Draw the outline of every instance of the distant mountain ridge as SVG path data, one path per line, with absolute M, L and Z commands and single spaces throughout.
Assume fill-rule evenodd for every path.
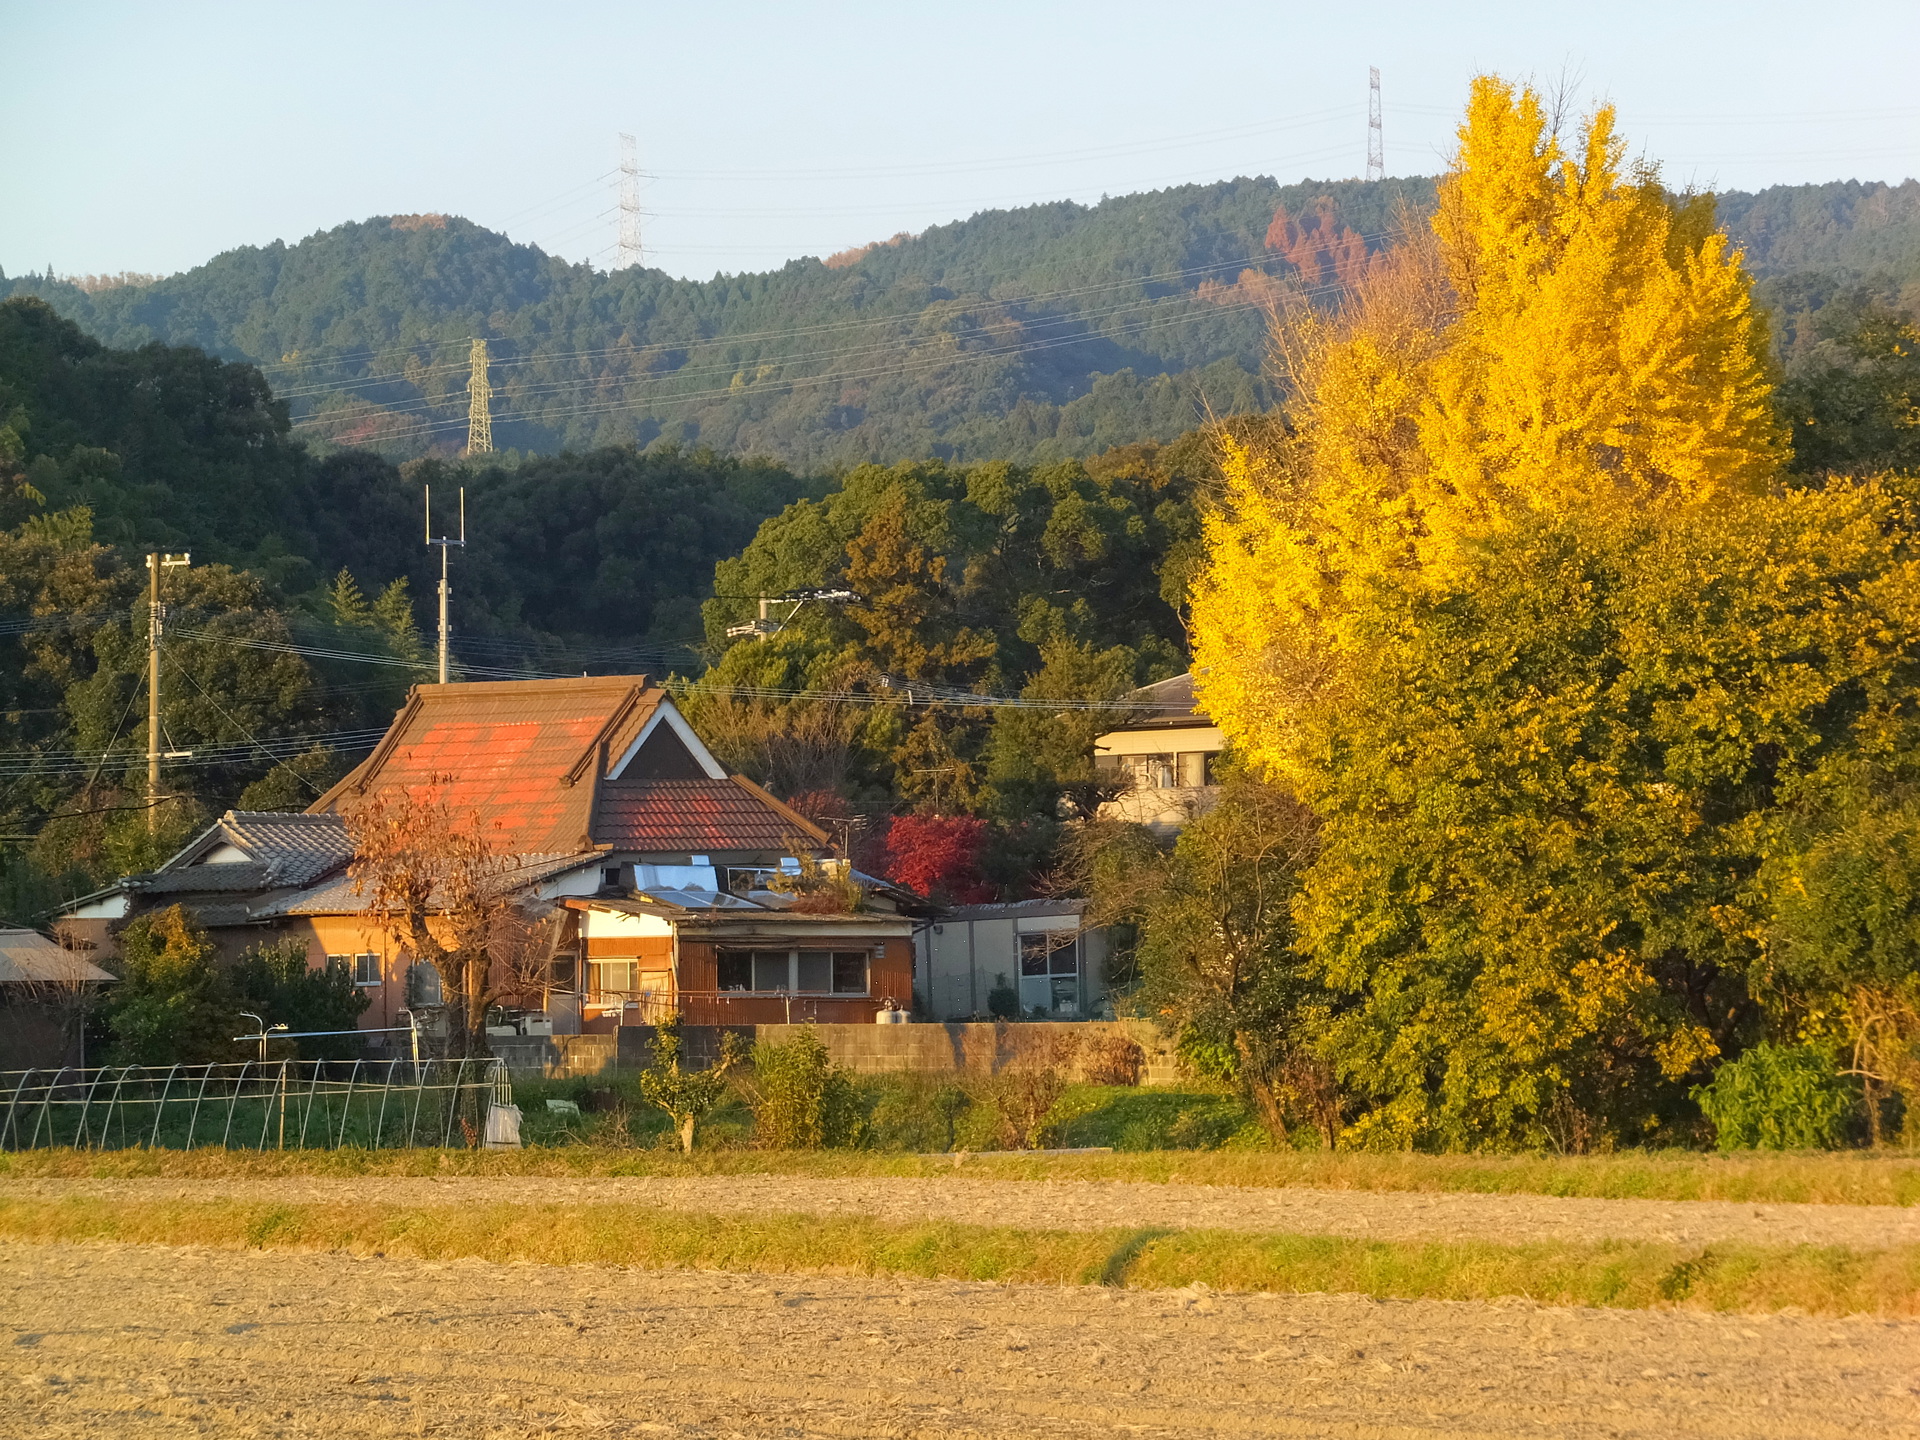
M 400 216 L 350 223 L 295 243 L 242 248 L 157 283 L 85 288 L 35 275 L 0 280 L 0 296 L 35 293 L 108 345 L 186 344 L 259 365 L 304 435 L 327 446 L 366 446 L 396 456 L 454 452 L 465 438 L 469 338 L 489 341 L 495 446 L 540 454 L 612 443 L 705 445 L 815 470 L 915 457 L 1034 460 L 1087 455 L 1142 439 L 1173 439 L 1204 415 L 1263 408 L 1273 400 L 1261 379 L 1267 308 L 1278 296 L 1334 296 L 1354 264 L 1432 208 L 1431 178 L 1291 184 L 1244 178 L 1107 199 L 1089 207 L 1066 201 L 993 212 L 828 258 L 795 260 L 775 271 L 684 282 L 654 270 L 598 273 L 451 216 Z M 1847 182 L 1721 194 L 1720 217 L 1777 304 L 1806 307 L 1836 286 L 1859 283 L 1920 297 L 1920 183 Z

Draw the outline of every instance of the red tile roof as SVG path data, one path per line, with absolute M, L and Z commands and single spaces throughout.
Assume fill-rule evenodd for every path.
M 779 849 L 790 836 L 827 837 L 744 779 L 622 781 L 604 778 L 666 696 L 642 676 L 419 686 L 374 754 L 311 808 L 317 813 L 350 808 L 357 796 L 398 787 L 438 796 L 458 814 L 471 814 L 500 848 L 519 853 L 566 854 L 607 846 L 622 850 L 699 852 Z
M 793 843 L 820 844 L 822 832 L 751 784 L 737 777 L 730 779 L 607 781 L 601 785 L 594 838 L 619 850 L 704 853 L 754 850 L 791 851 Z

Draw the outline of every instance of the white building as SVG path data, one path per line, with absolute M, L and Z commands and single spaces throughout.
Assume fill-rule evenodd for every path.
M 915 942 L 915 987 L 927 1011 L 938 1021 L 988 1017 L 990 992 L 1003 986 L 1016 991 L 1021 1018 L 1073 1019 L 1098 1017 L 1106 1013 L 1106 938 L 1104 930 L 1083 928 L 1085 900 L 1032 900 L 1019 902 L 956 906 L 917 931 Z
M 1100 808 L 1101 818 L 1138 822 L 1165 836 L 1178 830 L 1189 818 L 1209 807 L 1219 792 L 1214 769 L 1225 744 L 1223 733 L 1196 707 L 1192 674 L 1183 674 L 1140 689 L 1128 697 L 1143 706 L 1144 716 L 1097 738 L 1094 757 L 1096 771 L 1126 785 L 1126 790 Z

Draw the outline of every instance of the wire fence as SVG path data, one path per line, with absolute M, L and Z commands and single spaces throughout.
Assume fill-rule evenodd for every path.
M 260 1061 L 232 1064 L 43 1069 L 0 1073 L 0 1150 L 227 1147 L 239 1149 L 469 1147 L 518 1142 L 517 1126 L 504 1119 L 513 1102 L 507 1071 L 500 1059 L 486 1057 L 452 1060 Z

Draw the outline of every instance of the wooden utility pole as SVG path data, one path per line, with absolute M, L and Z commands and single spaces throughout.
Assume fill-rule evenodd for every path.
M 161 598 L 161 576 L 164 568 L 190 565 L 190 554 L 170 555 L 160 552 L 150 552 L 147 556 L 150 579 L 149 612 L 149 648 L 147 754 L 147 822 L 150 835 L 157 832 L 160 795 L 161 732 L 161 648 L 165 611 Z

